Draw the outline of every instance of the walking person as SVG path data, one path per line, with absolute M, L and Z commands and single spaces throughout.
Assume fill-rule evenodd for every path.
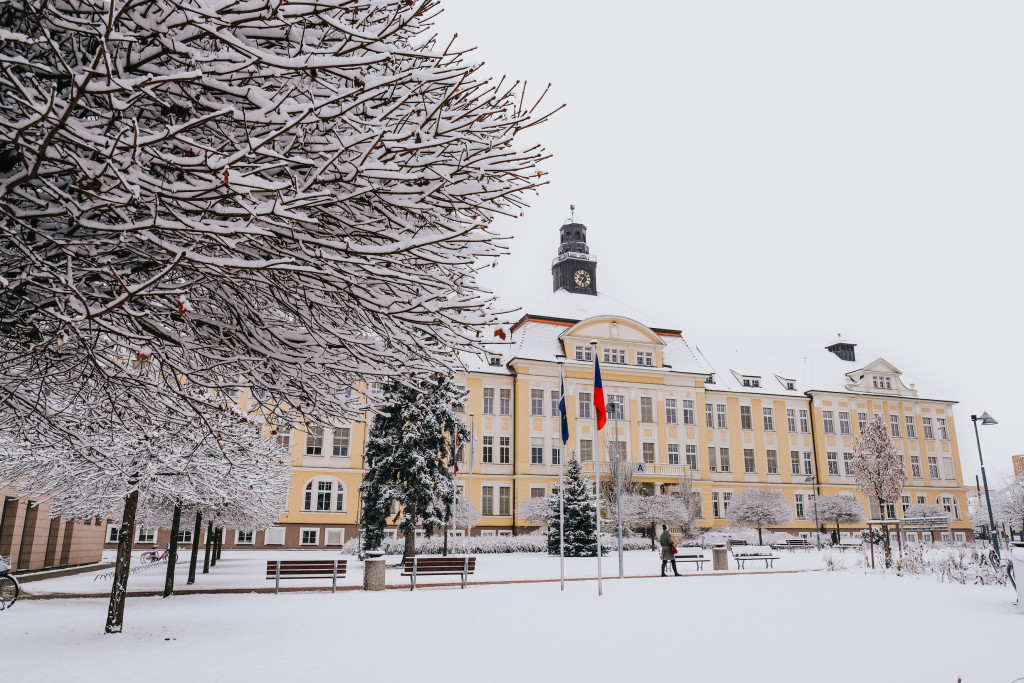
M 675 576 L 680 576 L 676 566 L 675 555 L 675 546 L 672 537 L 667 528 L 667 525 L 662 525 L 663 531 L 659 538 L 661 547 L 661 576 L 665 578 L 667 565 L 671 561 L 671 566 Z

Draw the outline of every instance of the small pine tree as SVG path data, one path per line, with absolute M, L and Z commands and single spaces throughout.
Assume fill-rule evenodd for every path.
M 455 385 L 451 375 L 438 375 L 433 378 L 405 383 L 393 379 L 384 386 L 385 401 L 371 427 L 364 456 L 367 471 L 361 484 L 364 545 L 368 550 L 379 547 L 393 504 L 397 502 L 400 508 L 392 520 L 406 539 L 405 552 L 406 557 L 415 555 L 415 530 L 419 524 L 427 536 L 450 521 L 455 494 L 451 465 L 455 459 L 454 436 L 457 431 L 463 442 L 469 435 L 466 425 L 457 418 L 456 407 L 465 401 L 466 392 Z
M 597 544 L 595 512 L 596 508 L 591 483 L 582 476 L 582 465 L 575 459 L 571 459 L 568 464 L 564 480 L 564 496 L 563 511 L 565 523 L 564 544 L 565 555 L 572 557 L 595 556 Z M 558 555 L 560 542 L 559 495 L 553 495 L 550 499 L 551 510 L 548 531 L 548 550 L 550 555 Z

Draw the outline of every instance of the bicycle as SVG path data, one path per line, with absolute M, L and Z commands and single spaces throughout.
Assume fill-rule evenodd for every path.
M 145 552 L 144 551 L 140 557 L 140 564 L 150 564 L 158 562 L 168 558 L 170 551 L 169 547 L 163 550 L 155 549 Z M 176 554 L 173 562 L 177 562 L 177 558 Z
M 4 610 L 12 606 L 16 601 L 20 592 L 20 586 L 18 581 L 14 576 L 9 573 L 10 567 L 10 559 L 0 556 L 0 611 Z

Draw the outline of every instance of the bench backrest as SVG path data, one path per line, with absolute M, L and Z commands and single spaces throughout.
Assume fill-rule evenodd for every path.
M 796 545 L 805 546 L 810 545 L 810 540 L 801 538 L 799 539 L 788 539 L 784 542 L 790 545 Z
M 271 579 L 278 577 L 278 563 L 280 563 L 280 578 L 298 579 L 305 578 L 332 578 L 334 574 L 334 566 L 335 560 L 268 560 L 267 565 L 267 571 L 266 578 Z M 337 563 L 337 570 L 339 578 L 345 576 L 347 565 L 347 559 L 339 559 Z
M 467 558 L 463 556 L 436 557 L 429 556 L 406 558 L 403 571 L 411 573 L 415 564 L 417 573 L 436 572 L 462 573 L 467 566 Z M 472 573 L 475 569 L 476 557 L 468 557 L 468 571 Z
M 680 548 L 675 555 L 678 558 L 701 558 L 705 555 L 702 549 Z

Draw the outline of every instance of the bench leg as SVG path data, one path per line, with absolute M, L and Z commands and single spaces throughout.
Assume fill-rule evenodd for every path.
M 338 566 L 338 562 L 336 559 L 334 562 L 332 580 L 332 593 L 336 593 L 337 578 Z
M 280 572 L 281 566 L 281 562 L 277 561 L 276 565 L 275 582 L 275 594 L 279 593 Z

